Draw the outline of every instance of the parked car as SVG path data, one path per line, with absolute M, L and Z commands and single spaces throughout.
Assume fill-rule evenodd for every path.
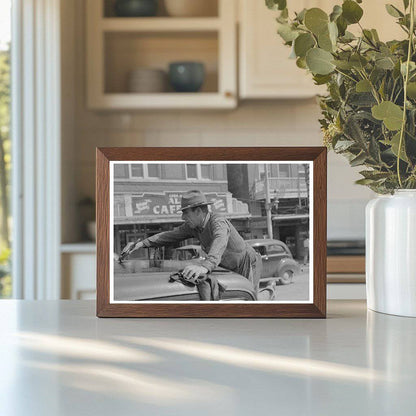
M 290 250 L 289 249 L 286 244 L 279 240 L 271 239 L 254 239 L 246 241 L 261 255 L 263 268 L 262 270 L 261 279 L 277 277 L 281 284 L 288 284 L 293 282 L 294 276 L 299 273 L 300 269 L 299 264 L 294 260 Z
M 169 282 L 169 277 L 172 272 L 144 272 L 146 273 L 120 274 L 115 273 L 114 278 L 114 300 L 119 301 L 198 301 L 200 300 L 196 286 L 189 286 L 177 281 L 173 282 Z M 227 301 L 253 301 L 257 298 L 251 282 L 238 274 L 220 271 L 214 271 L 213 274 L 226 289 L 222 296 L 222 300 Z
M 179 281 L 169 282 L 169 278 L 172 273 L 183 269 L 187 264 L 200 262 L 202 253 L 199 246 L 186 246 L 178 249 L 174 257 L 179 257 L 179 259 L 161 261 L 161 267 L 155 268 L 153 259 L 125 260 L 121 263 L 115 258 L 114 263 L 114 301 L 200 301 L 197 286 L 188 286 Z M 227 289 L 222 293 L 221 301 L 256 301 L 256 291 L 250 281 L 243 276 L 218 267 L 211 274 Z M 257 292 L 257 300 L 266 301 L 274 301 L 277 297 L 277 279 L 271 279 Z M 184 254 L 190 251 L 191 256 L 186 255 L 186 259 L 183 258 Z

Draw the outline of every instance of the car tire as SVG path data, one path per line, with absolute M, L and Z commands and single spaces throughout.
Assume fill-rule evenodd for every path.
M 293 282 L 294 272 L 293 270 L 289 269 L 285 269 L 280 272 L 278 277 L 282 285 L 287 285 Z

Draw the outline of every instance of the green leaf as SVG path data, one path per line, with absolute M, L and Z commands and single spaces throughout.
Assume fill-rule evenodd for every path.
M 333 10 L 329 17 L 331 22 L 335 22 L 338 18 L 338 17 L 342 15 L 342 7 L 338 5 L 335 5 L 333 8 Z
M 323 75 L 315 74 L 313 77 L 313 79 L 315 83 L 315 85 L 322 85 L 327 83 L 331 80 L 331 76 L 329 75 Z
M 305 57 L 308 50 L 314 47 L 315 45 L 315 41 L 313 37 L 310 33 L 303 33 L 298 36 L 295 40 L 294 44 L 294 48 L 295 52 L 298 57 Z
M 351 0 L 345 0 L 342 6 L 343 11 L 342 15 L 350 25 L 359 22 L 363 14 L 363 10 L 355 1 Z
M 341 15 L 336 21 L 337 26 L 340 36 L 344 36 L 345 35 L 348 24 L 345 18 Z
M 356 91 L 359 92 L 371 92 L 372 88 L 372 86 L 371 82 L 365 79 L 360 81 L 356 84 Z
M 297 13 L 296 16 L 295 20 L 300 21 L 298 22 L 303 22 L 304 20 L 307 9 L 304 8 L 301 12 Z
M 302 69 L 307 69 L 306 61 L 305 57 L 299 57 L 296 61 L 296 63 L 297 67 L 298 67 Z
M 341 41 L 345 43 L 348 43 L 356 39 L 356 36 L 350 32 L 349 31 L 345 31 L 344 35 L 340 38 L 340 42 Z M 337 27 L 339 31 L 339 27 L 337 25 Z
M 416 100 L 416 82 L 411 82 L 407 84 L 407 97 L 411 99 Z
M 342 70 L 349 70 L 353 67 L 349 61 L 343 60 L 333 60 L 333 62 L 337 68 L 341 69 Z
M 403 77 L 405 77 L 406 73 L 406 62 L 402 62 L 400 66 L 400 71 Z M 416 70 L 416 66 L 415 62 L 411 61 L 409 63 L 409 73 L 410 73 Z
M 390 172 L 382 172 L 374 170 L 369 170 L 365 171 L 360 171 L 359 173 L 367 179 L 378 180 L 387 178 L 392 175 L 391 174 Z
M 332 63 L 333 59 L 332 54 L 319 48 L 313 48 L 308 51 L 306 55 L 306 62 L 308 67 L 310 71 L 314 74 L 326 75 L 330 73 L 335 69 L 335 65 Z
M 375 99 L 371 93 L 360 93 L 352 92 L 354 93 L 350 93 L 348 103 L 349 105 L 353 105 L 362 108 L 366 108 L 374 106 L 376 103 Z
M 374 68 L 370 75 L 370 80 L 374 86 L 375 85 L 378 84 L 383 78 L 384 80 L 385 72 L 383 69 L 376 67 L 374 67 Z
M 379 164 L 381 160 L 380 149 L 377 140 L 373 137 L 371 137 L 370 140 L 369 147 L 369 151 L 370 155 L 374 160 L 377 164 Z
M 384 77 L 382 81 L 382 82 L 378 90 L 379 93 L 383 100 L 387 99 L 386 98 L 385 91 L 386 81 Z
M 376 29 L 371 29 L 371 32 L 373 36 L 373 39 L 377 42 L 381 41 L 380 40 Z
M 396 157 L 398 156 L 399 152 L 400 136 L 400 132 L 398 132 L 392 137 L 391 141 L 389 141 L 385 140 L 381 142 L 386 145 L 391 146 L 391 150 Z M 410 162 L 409 161 L 405 153 L 404 144 L 404 140 L 403 140 L 400 153 L 401 153 L 400 158 L 402 160 L 406 162 Z
M 356 143 L 355 142 L 350 140 L 338 140 L 335 145 L 334 148 L 334 149 L 337 153 L 339 152 L 343 152 L 347 150 L 352 146 Z
M 320 48 L 326 51 L 330 52 L 334 51 L 334 46 L 335 46 L 332 42 L 330 37 L 329 32 L 325 32 L 318 35 L 318 44 Z
M 363 152 L 351 160 L 350 161 L 350 165 L 353 167 L 358 166 L 364 164 L 367 158 L 367 155 Z
M 361 185 L 365 185 L 366 186 L 371 184 L 375 181 L 372 179 L 360 179 L 355 181 L 355 184 Z
M 366 148 L 367 141 L 363 130 L 360 124 L 363 121 L 359 114 L 351 114 L 345 122 L 344 132 L 347 137 L 359 145 L 361 149 Z
M 394 6 L 390 4 L 386 4 L 385 7 L 388 13 L 392 16 L 396 18 L 403 17 L 404 15 L 401 11 Z
M 403 0 L 403 3 L 405 10 L 408 8 L 409 4 L 409 0 Z
M 395 63 L 391 57 L 383 57 L 379 59 L 376 59 L 375 64 L 377 67 L 386 70 L 393 70 L 394 68 Z
M 286 5 L 286 0 L 265 0 L 266 5 L 269 9 L 274 10 L 282 10 L 286 8 L 287 4 Z
M 392 74 L 394 79 L 402 78 L 401 77 L 401 70 L 400 72 L 401 66 L 400 61 L 398 61 L 395 65 Z
M 400 106 L 397 105 L 390 101 L 384 101 L 377 105 L 373 106 L 371 110 L 373 117 L 384 122 L 386 128 L 393 131 L 401 129 L 402 122 L 403 112 Z
M 334 46 L 335 47 L 336 47 L 338 34 L 338 28 L 336 24 L 337 23 L 331 22 L 328 25 L 329 37 L 330 35 L 331 42 Z
M 327 31 L 328 16 L 322 9 L 316 8 L 312 8 L 307 10 L 305 16 L 304 22 L 306 27 L 313 33 L 316 35 L 318 35 Z
M 365 57 L 357 53 L 355 53 L 350 57 L 349 61 L 353 67 L 358 69 L 362 69 L 366 66 L 368 62 Z
M 277 31 L 278 33 L 282 38 L 285 42 L 290 42 L 294 40 L 298 37 L 299 33 L 298 31 L 292 29 L 292 27 L 288 24 L 278 24 L 278 28 Z
M 367 29 L 364 29 L 363 31 L 364 39 L 369 42 L 372 43 L 374 42 L 373 35 L 371 31 Z

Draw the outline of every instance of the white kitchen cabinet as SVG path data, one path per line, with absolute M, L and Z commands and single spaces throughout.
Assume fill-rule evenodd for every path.
M 87 104 L 89 109 L 185 109 L 234 108 L 237 104 L 237 83 L 236 10 L 234 1 L 226 0 L 206 0 L 217 2 L 218 16 L 200 17 L 170 17 L 162 14 L 155 17 L 116 17 L 112 11 L 113 0 L 88 0 L 86 4 L 87 22 L 86 62 L 87 66 Z M 206 78 L 201 91 L 193 93 L 178 93 L 171 91 L 156 93 L 140 93 L 128 92 L 127 81 L 130 72 L 139 68 L 159 69 L 167 71 L 170 63 L 177 61 L 197 61 L 205 64 Z
M 311 75 L 296 66 L 295 60 L 289 58 L 291 49 L 284 45 L 282 40 L 277 33 L 277 26 L 275 18 L 279 12 L 269 10 L 266 6 L 264 1 L 239 0 L 239 94 L 241 99 L 272 98 L 306 98 L 315 96 L 321 89 L 314 85 Z M 289 2 L 290 11 L 299 11 L 306 7 L 313 7 L 311 3 L 321 8 L 321 2 L 314 2 L 306 0 L 294 0 Z
M 62 273 L 61 298 L 65 299 L 80 300 L 96 299 L 96 263 L 95 244 L 91 243 L 79 243 L 77 244 L 65 244 L 61 245 L 61 259 Z
M 266 6 L 264 1 L 239 0 L 239 96 L 243 99 L 263 99 L 308 98 L 325 91 L 324 87 L 319 87 L 314 85 L 311 75 L 297 67 L 294 59 L 288 59 L 292 49 L 285 45 L 277 32 L 277 24 L 275 19 L 279 12 L 269 10 Z M 364 28 L 377 28 L 381 40 L 385 41 L 395 38 L 403 38 L 404 33 L 395 22 L 393 17 L 389 16 L 384 5 L 375 1 L 368 1 L 361 4 L 364 10 L 364 14 L 361 23 Z M 334 4 L 343 4 L 339 0 L 291 0 L 288 4 L 290 15 L 295 11 L 299 12 L 304 8 L 320 7 L 329 14 Z M 359 25 L 352 25 L 347 29 L 357 34 L 360 30 Z M 402 0 L 394 0 L 389 2 L 402 9 Z

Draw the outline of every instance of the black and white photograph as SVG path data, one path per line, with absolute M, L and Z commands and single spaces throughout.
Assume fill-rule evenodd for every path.
M 306 161 L 259 162 L 207 161 L 111 161 L 110 166 L 110 231 L 110 303 L 165 302 L 218 302 L 313 303 L 313 243 L 313 226 L 313 186 L 312 175 L 313 163 Z

